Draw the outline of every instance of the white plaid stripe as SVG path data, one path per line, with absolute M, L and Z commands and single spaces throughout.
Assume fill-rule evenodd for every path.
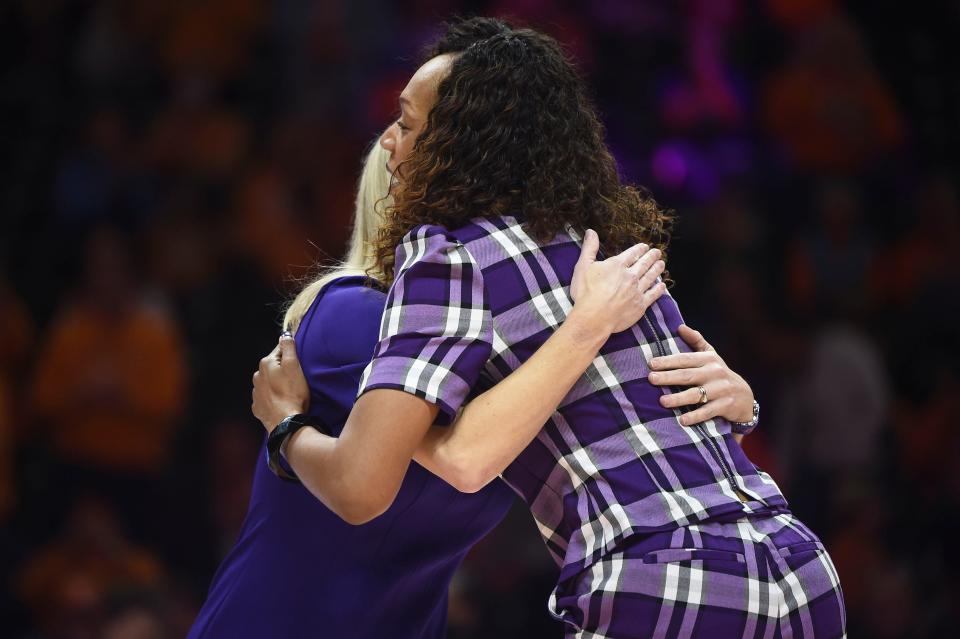
M 756 619 L 761 613 L 761 582 L 759 578 L 759 569 L 756 554 L 748 551 L 745 556 L 747 571 L 747 593 L 746 610 L 748 617 L 748 625 L 746 629 L 752 633 L 756 623 Z M 737 526 L 740 534 L 744 539 L 751 539 L 751 531 L 746 522 L 739 522 Z M 765 614 L 770 617 L 769 603 Z
M 790 554 L 783 535 L 798 522 L 787 514 L 788 520 L 744 520 L 730 524 L 695 524 L 672 532 L 670 546 L 679 550 L 689 545 L 685 531 L 693 541 L 693 552 L 705 547 L 701 532 L 714 539 L 723 538 L 727 544 L 738 544 L 745 562 L 719 562 L 715 559 L 672 559 L 650 563 L 642 561 L 646 551 L 633 554 L 628 550 L 614 553 L 594 565 L 578 579 L 575 599 L 568 598 L 557 614 L 574 627 L 567 637 L 592 637 L 606 639 L 639 639 L 643 637 L 757 637 L 792 636 L 809 638 L 845 637 L 842 594 L 831 578 L 832 562 L 822 549 L 791 570 L 783 559 Z M 643 599 L 648 603 L 642 610 L 655 612 L 654 618 L 644 619 L 632 612 L 634 603 Z M 808 605 L 815 600 L 819 603 L 815 610 Z M 553 602 L 554 609 L 563 603 Z M 800 635 L 793 632 L 799 625 Z
M 786 503 L 770 476 L 757 472 L 732 441 L 726 421 L 711 420 L 694 430 L 677 425 L 678 412 L 660 408 L 659 391 L 646 382 L 647 362 L 661 347 L 671 354 L 689 350 L 676 334 L 680 316 L 669 293 L 650 308 L 648 326 L 637 325 L 610 339 L 534 441 L 502 475 L 529 504 L 549 550 L 561 566 L 561 582 L 591 571 L 593 565 L 611 560 L 617 547 L 667 526 L 682 528 L 722 516 L 785 511 Z M 569 280 L 579 251 L 569 235 L 560 234 L 545 245 L 532 240 L 514 217 L 478 219 L 455 231 L 425 226 L 413 230 L 398 249 L 397 263 L 403 265 L 388 297 L 381 339 L 374 361 L 364 374 L 361 390 L 381 387 L 398 388 L 421 395 L 455 413 L 471 390 L 477 393 L 517 368 L 570 313 Z M 679 613 L 693 620 L 711 592 L 706 575 L 688 569 L 673 576 L 676 597 L 688 607 Z M 778 597 L 765 595 L 758 579 L 744 590 L 742 605 L 758 616 L 766 604 L 780 606 Z M 617 584 L 612 566 L 599 566 L 606 583 Z M 744 506 L 735 493 L 735 487 L 756 500 Z M 791 601 L 802 608 L 802 597 L 792 592 Z M 485 284 L 483 276 L 495 271 L 498 276 Z
M 373 388 L 392 388 L 415 394 L 441 406 L 448 421 L 454 416 L 479 376 L 489 358 L 493 337 L 489 311 L 486 307 L 481 271 L 466 248 L 460 242 L 450 241 L 425 226 L 412 230 L 397 249 L 397 264 L 401 265 L 388 296 L 381 328 L 381 339 L 373 359 L 361 378 L 359 395 Z M 437 290 L 445 290 L 442 299 L 422 299 L 424 295 L 436 294 Z M 440 285 L 423 290 L 423 281 L 435 282 Z

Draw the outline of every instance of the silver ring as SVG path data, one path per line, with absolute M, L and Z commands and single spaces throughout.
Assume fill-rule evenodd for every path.
M 708 402 L 707 393 L 706 389 L 702 386 L 697 386 L 700 394 L 699 404 L 704 404 Z

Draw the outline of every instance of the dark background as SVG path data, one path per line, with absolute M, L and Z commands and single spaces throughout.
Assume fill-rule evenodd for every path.
M 19 0 L 0 7 L 0 134 L 3 168 L 0 191 L 0 626 L 8 637 L 143 639 L 185 635 L 215 569 L 242 522 L 262 430 L 249 413 L 250 374 L 276 341 L 280 307 L 315 263 L 341 255 L 348 235 L 355 181 L 365 147 L 392 119 L 397 94 L 415 68 L 419 50 L 452 13 L 510 15 L 561 39 L 589 79 L 624 178 L 647 186 L 680 216 L 669 264 L 685 316 L 751 384 L 763 407 L 761 428 L 744 443 L 752 459 L 776 477 L 798 515 L 822 535 L 840 571 L 852 637 L 943 637 L 954 633 L 960 601 L 953 536 L 960 511 L 960 438 L 957 427 L 960 254 L 956 150 L 960 135 L 960 3 L 815 0 L 713 0 L 456 2 L 452 0 L 315 2 L 291 0 Z M 544 606 L 555 572 L 524 509 L 519 507 L 468 559 L 453 586 L 450 637 L 560 637 Z

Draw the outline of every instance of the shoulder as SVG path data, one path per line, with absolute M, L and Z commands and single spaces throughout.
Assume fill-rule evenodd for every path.
M 329 283 L 321 292 L 314 301 L 311 310 L 315 307 L 317 312 L 324 317 L 335 315 L 342 317 L 342 313 L 361 312 L 373 308 L 382 309 L 385 297 L 383 292 L 370 283 L 368 278 L 361 276 L 349 276 L 336 279 Z
M 471 253 L 469 245 L 476 238 L 478 230 L 484 232 L 473 224 L 454 230 L 450 230 L 440 225 L 424 224 L 413 228 L 404 236 L 396 250 L 396 271 L 398 279 L 404 272 L 413 271 L 420 277 L 428 273 L 438 277 L 444 277 L 448 272 L 450 267 L 465 265 L 475 265 L 476 261 Z
M 402 270 L 415 262 L 435 260 L 442 257 L 460 242 L 445 228 L 441 226 L 428 224 L 422 224 L 411 229 L 403 237 L 396 250 L 397 256 L 397 271 Z
M 296 335 L 298 355 L 303 363 L 338 365 L 353 363 L 370 358 L 378 340 L 380 323 L 385 301 L 385 294 L 369 285 L 366 277 L 352 276 L 337 279 L 328 284 L 317 296 L 304 316 Z
M 459 245 L 466 244 L 490 234 L 498 229 L 507 227 L 511 218 L 507 216 L 498 216 L 490 219 L 482 218 L 476 218 L 459 227 L 451 229 L 440 225 L 432 224 L 423 224 L 413 227 L 403 238 L 401 245 L 414 243 L 418 241 L 423 241 L 434 244 L 442 244 Z

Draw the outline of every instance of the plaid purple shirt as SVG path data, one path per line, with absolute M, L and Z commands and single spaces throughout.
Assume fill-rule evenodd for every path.
M 787 511 L 787 503 L 774 481 L 748 460 L 731 435 L 730 423 L 720 417 L 686 429 L 678 423 L 679 412 L 659 405 L 660 394 L 671 391 L 648 383 L 648 360 L 655 355 L 690 351 L 676 331 L 682 322 L 675 300 L 666 293 L 632 329 L 613 335 L 537 436 L 502 475 L 530 507 L 550 553 L 561 567 L 560 587 L 636 537 L 704 522 L 731 522 L 747 515 L 769 515 Z M 453 232 L 437 226 L 421 226 L 411 230 L 397 250 L 397 277 L 389 292 L 381 327 L 381 341 L 360 383 L 360 394 L 375 388 L 393 388 L 414 394 L 440 406 L 439 423 L 450 423 L 464 402 L 507 376 L 535 352 L 564 320 L 572 305 L 568 287 L 580 251 L 579 238 L 563 233 L 544 245 L 530 239 L 517 217 L 479 218 Z M 733 487 L 751 498 L 749 502 L 740 501 Z

